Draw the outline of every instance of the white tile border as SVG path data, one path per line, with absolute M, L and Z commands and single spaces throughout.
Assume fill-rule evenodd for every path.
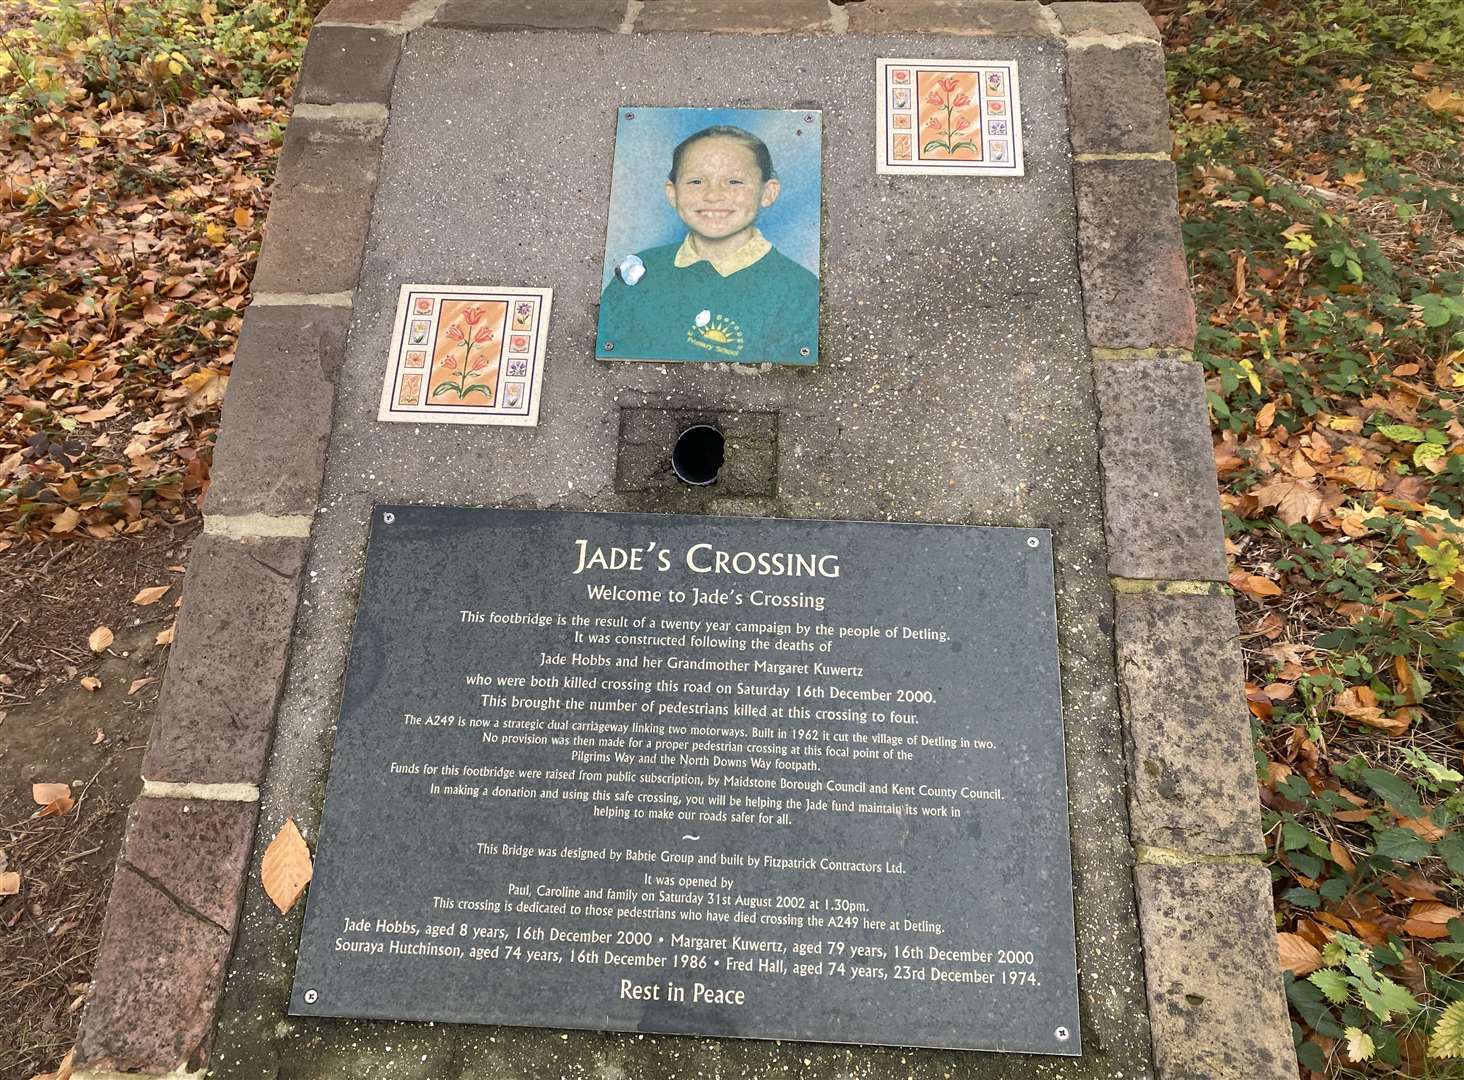
M 1025 175 L 1018 62 L 1014 60 L 970 60 L 878 58 L 876 62 L 876 173 L 884 175 L 933 175 L 1021 177 Z M 893 161 L 892 139 L 895 134 L 908 134 L 917 142 L 919 135 L 918 71 L 911 83 L 912 111 L 916 124 L 909 129 L 894 130 L 888 124 L 890 83 L 889 68 L 903 68 L 978 73 L 979 105 L 983 160 L 943 164 L 915 161 L 906 163 Z M 990 143 L 988 105 L 984 84 L 986 74 L 993 71 L 1001 71 L 1007 77 L 1007 115 L 1011 153 L 1009 162 L 996 164 L 984 159 Z
M 386 422 L 516 426 L 537 426 L 541 400 L 541 388 L 553 289 L 409 283 L 401 285 L 377 418 Z M 501 401 L 507 377 L 508 338 L 515 333 L 530 333 L 529 369 L 521 384 L 527 388 L 527 399 L 511 411 L 502 404 L 455 409 L 428 405 L 406 406 L 399 404 L 399 389 L 404 376 L 418 373 L 404 368 L 404 352 L 411 347 L 406 342 L 409 324 L 424 317 L 414 316 L 410 309 L 413 298 L 425 295 L 434 299 L 427 342 L 423 347 L 430 353 L 426 365 L 420 372 L 425 378 L 431 374 L 431 352 L 436 340 L 437 322 L 443 301 L 480 299 L 505 301 L 508 308 L 503 324 L 499 374 L 494 396 Z M 536 301 L 532 327 L 526 331 L 512 330 L 513 305 L 518 300 Z

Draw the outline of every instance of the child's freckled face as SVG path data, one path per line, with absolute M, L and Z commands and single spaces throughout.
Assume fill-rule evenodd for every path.
M 667 198 L 684 223 L 696 236 L 710 240 L 724 239 L 750 229 L 755 223 L 760 210 L 771 205 L 777 198 L 779 185 L 776 179 L 764 181 L 752 150 L 732 139 L 713 137 L 699 141 L 686 148 L 676 181 L 666 184 Z

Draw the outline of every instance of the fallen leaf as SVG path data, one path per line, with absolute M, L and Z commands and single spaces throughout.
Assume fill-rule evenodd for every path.
M 158 633 L 155 638 L 155 644 L 162 646 L 171 645 L 174 639 L 176 622 Z
M 1329 844 L 1329 848 L 1332 859 L 1346 872 L 1350 874 L 1354 872 L 1356 868 L 1355 863 L 1345 845 L 1334 839 Z
M 92 744 L 93 745 L 99 745 L 103 743 L 106 737 L 103 729 L 97 728 Z
M 80 685 L 91 692 L 95 692 L 102 687 L 102 683 L 100 679 L 94 676 L 87 676 L 80 679 Z
M 1281 966 L 1299 978 L 1321 968 L 1322 959 L 1320 951 L 1304 938 L 1296 934 L 1283 932 L 1277 934 L 1280 962 Z
M 58 799 L 68 796 L 70 791 L 69 785 L 65 783 L 38 783 L 32 785 L 32 796 L 35 803 L 42 806 L 46 806 Z
M 247 229 L 251 227 L 253 220 L 253 215 L 251 210 L 246 207 L 239 207 L 234 210 L 233 217 L 234 222 L 240 229 Z
M 154 677 L 143 677 L 132 681 L 127 692 L 127 696 L 132 696 L 140 689 L 156 681 Z
M 1274 507 L 1279 518 L 1287 524 L 1294 525 L 1304 521 L 1313 521 L 1322 513 L 1324 501 L 1313 486 L 1305 480 L 1282 478 L 1254 488 L 1252 492 L 1261 507 Z
M 1273 597 L 1282 595 L 1283 591 L 1277 583 L 1258 575 L 1247 574 L 1242 571 L 1237 571 L 1230 576 L 1229 583 L 1238 590 L 1257 597 Z
M 1398 818 L 1398 825 L 1410 831 L 1427 842 L 1435 842 L 1444 838 L 1447 834 L 1447 830 L 1439 827 L 1429 820 L 1422 818 Z
M 96 653 L 100 653 L 107 649 L 113 642 L 114 638 L 113 632 L 105 626 L 98 626 L 90 635 L 88 639 L 89 648 Z
M 69 795 L 63 795 L 46 804 L 36 815 L 41 818 L 56 816 L 62 816 L 69 812 L 75 805 L 74 799 Z
M 1277 682 L 1270 684 L 1263 688 L 1263 692 L 1274 702 L 1288 699 L 1295 693 L 1295 687 L 1290 684 Z
M 19 872 L 13 871 L 0 872 L 0 896 L 5 896 L 18 894 L 21 883 L 21 876 Z
M 51 533 L 64 533 L 72 531 L 80 521 L 80 513 L 73 508 L 67 507 L 51 519 Z
M 1447 115 L 1464 115 L 1464 95 L 1457 91 L 1441 87 L 1436 87 L 1422 95 L 1421 100 L 1430 110 Z
M 158 601 L 171 589 L 170 584 L 143 588 L 133 597 L 132 604 L 139 606 L 148 606 Z
M 266 892 L 281 913 L 288 912 L 313 874 L 310 852 L 293 819 L 287 819 L 264 852 L 261 867 L 261 881 Z

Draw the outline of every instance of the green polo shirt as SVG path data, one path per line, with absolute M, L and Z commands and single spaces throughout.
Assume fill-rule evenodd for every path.
M 608 360 L 688 361 L 813 364 L 817 361 L 819 282 L 813 273 L 771 247 L 753 262 L 724 276 L 705 258 L 679 267 L 676 258 L 683 244 L 671 244 L 638 252 L 646 271 L 633 286 L 625 283 L 618 271 L 601 295 L 596 357 Z

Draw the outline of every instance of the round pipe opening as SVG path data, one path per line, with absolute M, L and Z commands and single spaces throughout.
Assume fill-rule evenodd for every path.
M 679 479 L 689 485 L 702 486 L 714 483 L 725 460 L 725 442 L 723 434 L 711 425 L 699 424 L 682 431 L 675 444 L 672 455 L 672 468 Z

